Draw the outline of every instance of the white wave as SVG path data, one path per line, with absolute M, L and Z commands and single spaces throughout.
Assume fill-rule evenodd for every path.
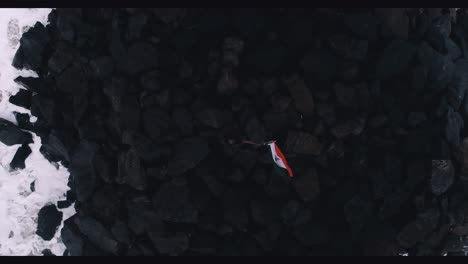
M 52 240 L 47 242 L 35 234 L 37 229 L 37 218 L 39 210 L 46 204 L 54 203 L 65 198 L 65 193 L 70 189 L 67 185 L 69 172 L 60 164 L 56 167 L 45 159 L 39 151 L 41 139 L 33 134 L 34 143 L 30 145 L 32 153 L 25 161 L 26 169 L 17 171 L 10 171 L 9 164 L 19 146 L 8 147 L 0 142 L 0 255 L 41 255 L 42 250 L 49 248 L 55 255 L 62 255 L 65 249 L 60 237 L 60 230 L 63 226 L 63 222 Z M 17 75 L 38 77 L 33 71 L 19 71 L 11 66 L 14 55 L 19 46 L 20 36 L 38 21 L 46 26 L 48 15 L 52 9 L 38 9 L 34 8 L 22 9 L 0 8 L 0 117 L 16 123 L 13 113 L 14 111 L 30 114 L 30 111 L 13 105 L 8 102 L 9 97 L 17 92 L 21 88 L 14 81 Z M 73 206 L 64 210 L 64 220 L 75 213 Z M 31 192 L 30 185 L 35 182 L 35 192 Z

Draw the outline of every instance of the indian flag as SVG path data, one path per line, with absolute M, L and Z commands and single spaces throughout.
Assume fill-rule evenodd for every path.
M 293 177 L 293 174 L 291 169 L 287 163 L 287 162 L 284 155 L 277 145 L 275 141 L 268 143 L 268 145 L 270 148 L 273 160 L 277 166 L 286 170 L 287 170 L 288 173 L 290 177 Z

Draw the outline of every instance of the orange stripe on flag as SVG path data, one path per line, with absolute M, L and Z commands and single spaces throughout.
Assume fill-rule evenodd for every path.
M 286 167 L 287 170 L 290 177 L 293 177 L 293 173 L 291 169 L 287 163 L 286 159 L 284 155 L 275 142 L 274 144 L 273 142 L 275 149 L 275 150 L 278 156 L 279 156 L 283 163 Z

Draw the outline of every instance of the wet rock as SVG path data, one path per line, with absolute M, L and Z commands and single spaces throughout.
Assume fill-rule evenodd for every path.
M 312 221 L 305 224 L 300 225 L 294 228 L 293 235 L 294 233 L 295 238 L 299 240 L 303 244 L 307 246 L 322 245 L 327 243 L 331 240 L 331 235 L 330 231 L 326 225 L 322 223 Z
M 171 183 L 167 183 L 161 186 L 160 190 L 156 194 L 153 198 L 153 203 L 157 213 L 160 215 L 162 220 L 171 222 L 180 223 L 196 223 L 198 220 L 198 212 L 191 202 L 189 195 L 189 190 L 187 185 L 183 182 L 178 182 L 177 180 L 173 180 Z
M 14 170 L 19 169 L 24 169 L 25 167 L 25 161 L 32 152 L 29 146 L 24 144 L 18 149 L 15 155 L 10 163 L 10 168 Z
M 169 128 L 170 121 L 170 117 L 168 113 L 161 109 L 156 108 L 152 108 L 143 112 L 143 125 L 146 133 L 149 138 L 156 139 L 160 138 L 163 135 L 168 132 Z
M 103 89 L 104 94 L 107 96 L 112 106 L 114 111 L 119 112 L 122 110 L 122 104 L 123 106 L 122 98 L 128 86 L 128 83 L 126 79 L 121 77 L 112 77 L 112 79 L 104 84 Z
M 36 234 L 40 236 L 43 240 L 50 241 L 54 237 L 57 230 L 62 220 L 63 213 L 57 210 L 56 205 L 48 205 L 40 209 L 38 216 L 38 223 L 37 230 Z
M 319 80 L 331 80 L 335 76 L 337 69 L 337 60 L 336 56 L 326 51 L 320 50 L 313 50 L 308 52 L 307 52 L 301 61 L 301 66 L 305 76 L 310 76 L 318 79 Z
M 126 202 L 128 225 L 129 229 L 136 235 L 141 235 L 152 230 L 161 230 L 165 227 L 161 219 L 152 208 L 151 201 L 145 197 L 139 196 L 130 199 Z
M 425 121 L 426 121 L 427 117 L 425 113 L 423 112 L 410 112 L 408 116 L 408 124 L 412 127 L 418 126 L 419 125 Z
M 255 200 L 251 201 L 250 206 L 250 210 L 253 220 L 256 224 L 264 226 L 273 223 L 274 221 L 279 219 L 278 209 L 276 204 L 270 201 L 270 200 L 263 199 L 261 200 Z
M 175 256 L 179 255 L 189 248 L 189 239 L 187 234 L 179 232 L 173 235 L 165 235 L 155 232 L 149 232 L 149 237 L 160 254 Z
M 449 55 L 442 55 L 436 51 L 425 42 L 420 44 L 418 51 L 418 57 L 427 68 L 428 66 L 428 72 L 427 89 L 438 91 L 446 88 L 450 81 L 453 77 L 455 69 L 455 65 Z
M 31 105 L 31 102 L 32 92 L 28 90 L 24 89 L 20 89 L 17 93 L 9 98 L 9 102 L 15 105 L 28 109 L 30 109 Z
M 87 80 L 82 66 L 77 64 L 73 64 L 73 65 L 67 68 L 57 79 L 57 86 L 58 90 L 68 93 L 74 94 L 76 96 L 86 94 L 87 88 Z
M 344 214 L 346 215 L 346 219 L 349 224 L 351 228 L 351 231 L 356 238 L 364 229 L 367 221 L 372 215 L 372 203 L 356 195 L 354 198 L 347 202 L 344 208 Z
M 434 224 L 433 222 L 438 220 L 438 213 L 436 212 L 429 211 L 415 220 L 407 224 L 400 232 L 397 237 L 397 239 L 400 245 L 405 248 L 409 248 L 413 246 L 417 243 L 424 240 L 429 233 L 434 229 Z
M 279 70 L 282 66 L 286 59 L 287 51 L 284 46 L 276 42 L 264 41 L 261 48 L 257 48 L 255 51 L 244 54 L 244 61 L 250 66 L 252 66 L 254 72 L 257 72 L 263 74 L 273 74 Z
M 112 188 L 106 186 L 97 190 L 93 196 L 91 202 L 96 216 L 102 221 L 110 223 L 114 221 L 117 217 L 119 213 L 120 207 L 120 199 Z
M 40 152 L 46 157 L 50 160 L 57 161 L 62 160 L 60 161 L 65 161 L 69 162 L 70 160 L 69 152 L 65 146 L 62 141 L 55 132 L 51 132 L 48 138 L 42 138 L 42 145 L 40 149 Z
M 58 209 L 62 209 L 70 207 L 72 204 L 71 202 L 64 200 L 66 201 L 58 201 L 57 203 L 57 207 Z
M 432 24 L 430 28 L 426 34 L 426 38 L 428 42 L 434 49 L 443 54 L 448 54 L 448 38 L 451 32 L 451 20 L 450 15 L 443 15 L 436 19 Z
M 368 50 L 368 41 L 364 40 L 356 39 L 343 34 L 335 35 L 329 38 L 329 44 L 334 51 L 335 51 L 337 55 L 350 60 L 362 61 L 366 58 Z
M 33 131 L 35 126 L 33 125 L 35 124 L 31 123 L 31 117 L 30 115 L 25 113 L 13 112 L 13 114 L 14 114 L 19 128 L 22 129 Z
M 130 17 L 128 24 L 128 29 L 126 32 L 126 37 L 127 41 L 134 41 L 140 38 L 142 33 L 149 18 L 147 14 L 143 13 L 138 13 Z
M 156 16 L 164 22 L 166 23 L 170 23 L 182 18 L 186 15 L 188 9 L 184 8 L 153 8 L 152 11 Z
M 297 193 L 299 194 L 303 201 L 308 202 L 312 200 L 320 194 L 320 190 L 319 177 L 315 169 L 311 168 L 306 170 L 306 172 L 302 174 L 298 174 L 293 181 L 293 185 Z
M 153 91 L 153 92 L 157 91 L 161 89 L 161 85 L 159 79 L 159 75 L 157 71 L 152 71 L 144 73 L 143 73 L 140 78 L 140 84 L 142 88 L 148 91 Z
M 187 110 L 183 108 L 178 108 L 173 111 L 171 120 L 173 125 L 175 126 L 182 135 L 188 135 L 192 134 L 193 130 L 193 121 L 192 114 Z
M 207 142 L 203 138 L 197 137 L 192 137 L 180 141 L 176 143 L 174 150 L 174 155 L 168 164 L 168 174 L 171 175 L 181 174 L 193 168 L 209 154 L 210 148 Z
M 14 57 L 13 62 L 13 66 L 19 69 L 24 68 L 32 70 L 38 72 L 42 66 L 44 53 L 48 44 L 50 40 L 49 35 L 46 28 L 41 23 L 37 22 L 35 25 L 22 35 L 20 42 L 20 46 L 17 51 Z
M 76 152 L 72 156 L 70 166 L 71 177 L 74 181 L 75 185 L 75 190 L 78 201 L 83 202 L 90 198 L 94 191 L 96 187 L 97 181 L 95 173 L 92 162 L 93 157 L 95 153 L 96 148 L 95 144 L 88 141 L 82 141 L 78 147 Z
M 123 133 L 122 138 L 122 143 L 130 145 L 134 148 L 141 160 L 148 162 L 152 162 L 156 161 L 161 158 L 170 155 L 171 151 L 168 147 L 157 143 L 157 141 L 152 140 L 148 138 L 141 134 L 137 133 L 131 132 L 127 130 Z
M 117 255 L 121 254 L 122 250 L 123 250 L 121 244 L 115 240 L 110 232 L 100 223 L 96 220 L 90 217 L 79 216 L 75 219 L 75 223 L 83 235 L 85 235 L 90 241 L 94 245 L 103 251 L 111 253 Z
M 432 160 L 432 169 L 430 183 L 431 191 L 436 195 L 440 195 L 447 191 L 449 187 L 453 184 L 455 172 L 455 170 L 451 160 Z
M 465 138 L 462 142 L 460 146 L 459 160 L 462 166 L 461 165 L 461 170 L 463 174 L 468 174 L 468 138 Z
M 54 52 L 48 61 L 48 66 L 52 71 L 56 73 L 60 73 L 66 68 L 70 65 L 71 65 L 74 60 L 76 55 L 76 51 L 70 46 L 65 42 L 59 42 L 56 46 L 54 50 Z
M 254 142 L 264 142 L 266 141 L 266 137 L 265 130 L 262 123 L 256 117 L 252 117 L 247 121 L 245 129 L 248 139 Z
M 40 117 L 49 125 L 55 125 L 56 121 L 58 115 L 56 111 L 56 103 L 51 98 L 37 94 L 36 94 L 32 96 L 31 103 L 31 113 L 33 116 Z M 67 120 L 70 121 L 74 121 L 72 120 Z
M 304 80 L 296 75 L 287 80 L 287 85 L 291 95 L 293 99 L 294 105 L 298 111 L 302 113 L 305 116 L 309 116 L 313 115 L 314 111 L 314 99 L 311 92 L 304 81 Z
M 121 152 L 118 157 L 118 176 L 116 179 L 117 182 L 121 184 L 125 183 L 136 189 L 141 191 L 145 189 L 147 182 L 145 172 L 141 166 L 140 159 L 135 149 L 133 148 L 128 150 Z
M 394 37 L 404 39 L 408 39 L 409 29 L 409 19 L 406 13 L 405 8 L 377 8 L 376 11 L 377 16 L 381 19 L 383 26 L 382 35 L 389 37 Z
M 123 56 L 117 58 L 117 69 L 124 74 L 133 75 L 155 67 L 157 66 L 158 58 L 158 54 L 156 48 L 151 44 L 143 42 L 136 42 L 129 47 L 127 52 L 123 54 Z
M 203 124 L 210 127 L 218 129 L 222 127 L 229 120 L 230 116 L 229 117 L 229 112 L 223 111 L 216 109 L 211 108 L 207 108 L 197 113 L 197 119 Z
M 416 50 L 414 46 L 410 43 L 406 41 L 400 40 L 394 40 L 388 44 L 380 58 L 376 66 L 377 76 L 383 79 L 386 79 L 402 73 L 406 71 L 416 55 Z
M 300 154 L 314 155 L 318 155 L 321 153 L 323 146 L 316 137 L 310 134 L 303 132 L 289 131 L 288 134 L 286 144 L 286 148 L 288 151 Z
M 370 14 L 366 13 L 353 13 L 344 15 L 344 24 L 350 32 L 358 37 L 365 39 L 375 39 L 376 37 L 378 26 L 378 22 L 376 17 Z
M 327 125 L 331 125 L 335 123 L 336 119 L 336 115 L 334 106 L 333 104 L 325 103 L 320 102 L 320 103 L 317 104 L 317 115 L 323 119 L 326 123 Z
M 0 142 L 8 146 L 10 146 L 18 144 L 29 144 L 33 143 L 32 136 L 30 133 L 23 131 L 16 126 L 12 123 L 6 120 L 2 119 L 0 119 Z
M 292 100 L 290 97 L 278 95 L 277 93 L 270 98 L 271 105 L 274 111 L 277 112 L 284 112 L 289 106 Z
M 114 70 L 114 63 L 111 57 L 107 56 L 101 56 L 97 58 L 90 61 L 90 66 L 92 70 L 91 72 L 94 77 L 100 79 L 106 78 L 112 74 Z
M 454 145 L 457 146 L 461 143 L 460 134 L 463 128 L 464 128 L 464 124 L 463 119 L 459 113 L 454 111 L 453 108 L 449 107 L 447 112 L 446 117 L 447 122 L 445 128 L 445 134 L 446 138 L 449 143 Z
M 162 168 L 157 168 L 149 167 L 151 168 L 147 168 L 146 173 L 148 178 L 151 179 L 155 179 L 161 181 L 167 180 L 169 179 L 169 175 L 168 177 L 167 173 L 166 169 Z
M 258 232 L 253 235 L 254 237 L 264 250 L 268 251 L 272 250 L 280 236 L 281 231 L 281 225 L 276 223 L 267 226 L 266 229 L 262 230 Z
M 69 256 L 82 256 L 83 254 L 84 241 L 79 232 L 73 230 L 68 226 L 70 225 L 65 224 L 61 232 L 61 237 L 63 242 L 67 248 L 67 250 L 69 254 Z
M 358 119 L 348 120 L 341 121 L 337 123 L 332 127 L 331 131 L 333 135 L 337 138 L 342 138 L 351 135 L 357 135 L 361 134 L 365 126 L 365 119 L 361 118 Z
M 358 106 L 357 105 L 356 98 L 357 96 L 354 87 L 350 86 L 346 86 L 339 83 L 334 84 L 334 90 L 336 97 L 337 102 L 341 105 L 345 107 L 350 107 L 350 108 Z
M 50 249 L 45 249 L 41 252 L 43 255 L 44 256 L 57 256 L 53 254 Z
M 217 90 L 219 94 L 226 95 L 230 95 L 234 93 L 238 88 L 239 84 L 237 79 L 233 71 L 232 70 L 227 68 L 222 70 L 221 73 L 217 86 Z
M 131 233 L 127 226 L 128 225 L 124 222 L 119 220 L 117 220 L 112 227 L 111 230 L 113 237 L 118 241 L 122 243 L 129 244 L 131 243 L 130 237 L 131 239 Z

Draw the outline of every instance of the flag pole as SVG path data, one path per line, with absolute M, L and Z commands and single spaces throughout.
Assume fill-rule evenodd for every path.
M 248 144 L 258 146 L 265 146 L 271 143 L 272 143 L 277 141 L 272 140 L 274 141 L 270 141 L 261 143 L 257 143 L 252 141 L 247 140 L 243 140 L 239 143 L 244 144 Z

